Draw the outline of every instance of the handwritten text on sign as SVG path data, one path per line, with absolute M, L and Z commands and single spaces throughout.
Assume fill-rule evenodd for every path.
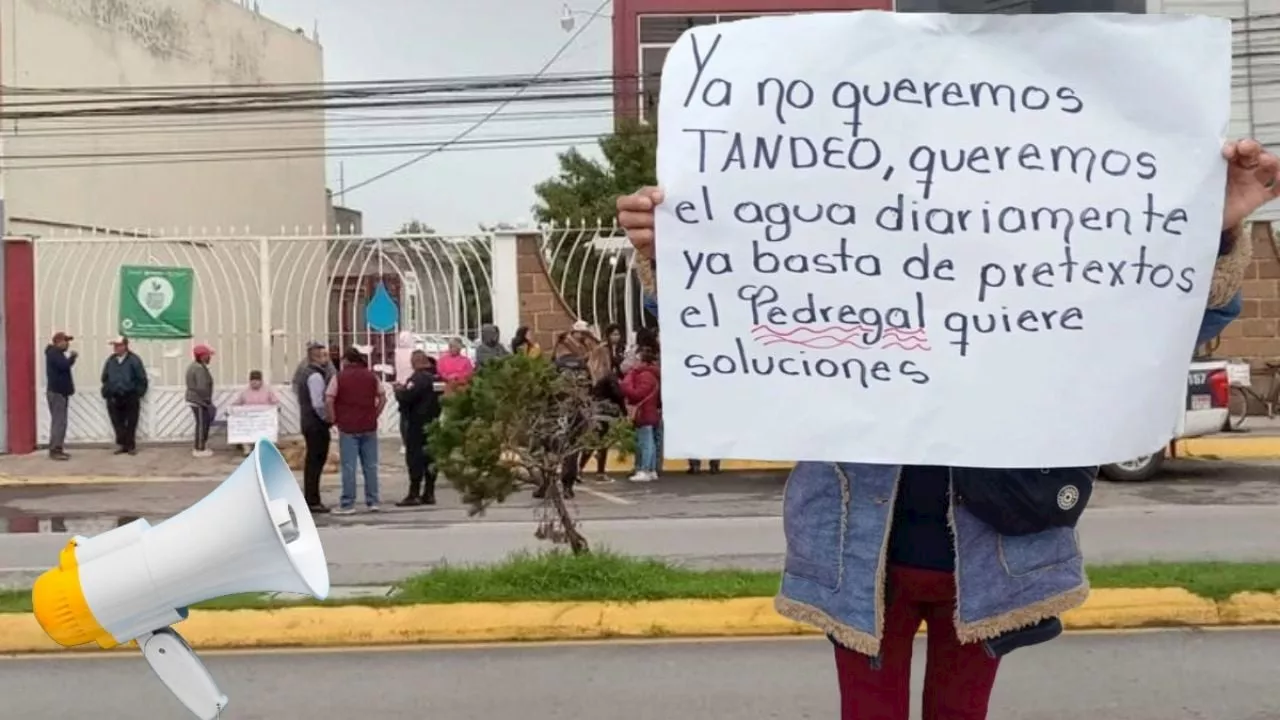
M 274 406 L 245 406 L 230 407 L 227 417 L 227 426 L 228 444 L 253 444 L 262 438 L 275 443 L 278 439 L 278 426 L 279 410 Z
M 662 77 L 658 174 L 667 196 L 657 218 L 667 456 L 1032 467 L 1109 463 L 1151 452 L 1168 441 L 1184 399 L 1185 373 L 1208 291 L 1221 225 L 1225 166 L 1219 153 L 1229 114 L 1230 28 L 1226 20 L 1172 15 L 954 16 L 863 12 L 764 18 L 694 28 L 671 48 Z

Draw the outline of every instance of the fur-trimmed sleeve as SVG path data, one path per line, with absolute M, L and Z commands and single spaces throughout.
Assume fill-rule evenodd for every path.
M 1251 230 L 1247 235 L 1242 225 L 1226 232 L 1231 234 L 1228 251 L 1219 257 L 1215 265 L 1207 306 L 1211 309 L 1219 308 L 1227 304 L 1241 289 L 1245 271 L 1251 262 L 1254 242 L 1259 238 L 1271 242 L 1272 231 L 1269 223 L 1256 222 L 1251 225 Z
M 636 256 L 636 262 L 635 269 L 642 288 L 644 305 L 651 312 L 656 315 L 657 297 L 655 263 L 653 259 L 648 257 Z

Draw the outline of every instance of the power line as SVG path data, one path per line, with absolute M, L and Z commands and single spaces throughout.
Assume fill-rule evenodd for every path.
M 229 155 L 212 152 L 196 157 L 142 157 L 123 159 L 64 162 L 10 163 L 5 167 L 8 172 L 55 170 L 75 168 L 139 167 L 162 165 L 181 165 L 217 162 L 236 162 L 303 159 L 312 158 L 341 158 L 403 155 L 409 153 L 419 153 L 426 143 L 398 143 L 388 147 L 353 146 L 348 150 L 336 152 L 330 149 L 324 151 L 312 150 L 304 152 L 283 152 L 279 149 L 262 148 L 260 154 L 237 154 Z M 589 142 L 599 142 L 600 135 L 583 134 L 579 135 L 494 139 L 479 139 L 435 143 L 437 152 L 464 152 L 558 147 L 569 148 Z
M 378 129 L 408 127 L 459 125 L 472 122 L 484 115 L 479 113 L 435 113 L 389 114 L 384 117 L 363 114 L 347 116 L 331 113 L 338 116 L 329 118 L 299 117 L 284 117 L 241 120 L 233 118 L 170 122 L 145 121 L 112 123 L 98 122 L 59 123 L 47 120 L 34 121 L 4 135 L 13 138 L 43 138 L 109 135 L 185 135 L 246 131 L 323 129 L 338 130 L 353 128 Z M 599 99 L 605 102 L 600 107 L 579 107 L 572 109 L 513 111 L 492 118 L 489 123 L 540 123 L 613 116 L 614 109 L 611 97 Z
M 522 93 L 525 88 L 521 88 L 516 94 L 496 107 L 491 112 L 457 134 L 450 143 L 438 148 L 430 150 L 357 183 L 342 189 L 341 198 L 345 198 L 346 193 L 366 187 L 373 183 L 406 169 L 440 152 L 467 137 L 501 112 Z M 538 80 L 543 76 L 592 24 L 602 11 L 613 1 L 603 0 L 586 20 L 544 64 L 534 75 L 533 80 Z

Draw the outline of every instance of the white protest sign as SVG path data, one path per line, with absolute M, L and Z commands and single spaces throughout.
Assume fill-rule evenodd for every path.
M 1169 440 L 1185 399 L 1186 373 L 1207 295 L 1220 234 L 1225 177 L 1221 148 L 1230 114 L 1231 27 L 1225 19 L 1163 15 L 947 15 L 860 12 L 769 17 L 698 27 L 684 34 L 667 55 L 660 96 L 658 178 L 667 195 L 656 220 L 666 454 L 671 456 L 1005 467 L 1053 467 L 1117 462 L 1154 451 Z
M 278 409 L 274 406 L 254 406 L 244 405 L 230 407 L 227 417 L 227 443 L 232 444 L 252 444 L 261 439 L 278 442 Z

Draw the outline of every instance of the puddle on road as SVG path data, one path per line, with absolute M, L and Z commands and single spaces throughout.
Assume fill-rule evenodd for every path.
M 90 536 L 123 526 L 138 519 L 138 516 L 69 516 L 49 515 L 41 516 L 17 514 L 0 514 L 0 534 L 57 534 L 66 533 Z

